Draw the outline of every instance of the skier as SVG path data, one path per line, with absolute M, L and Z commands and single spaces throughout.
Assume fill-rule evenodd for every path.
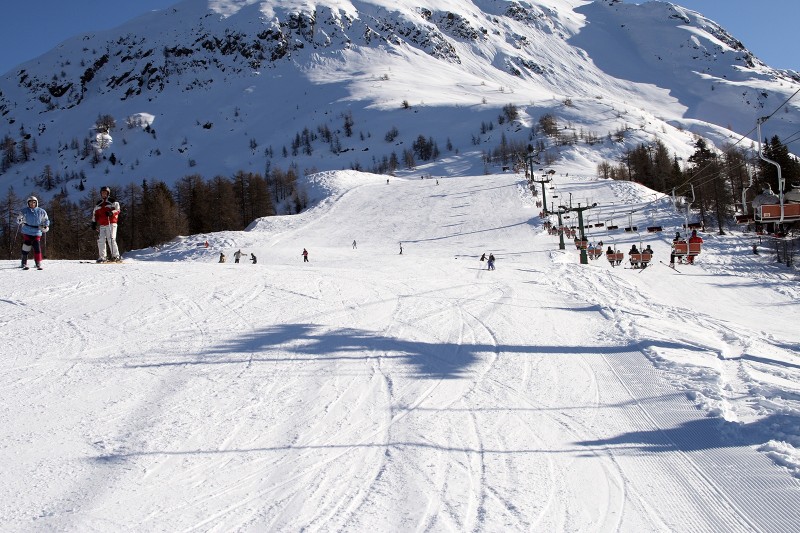
M 242 255 L 242 253 L 240 249 L 233 254 L 234 256 L 235 263 L 238 264 Z
M 355 239 L 352 244 L 352 248 L 355 249 L 357 248 L 357 244 Z
M 102 263 L 107 261 L 106 242 L 109 246 L 111 251 L 111 262 L 120 262 L 121 259 L 116 240 L 117 228 L 117 223 L 120 212 L 120 204 L 112 199 L 110 195 L 111 189 L 104 185 L 100 190 L 101 199 L 96 205 L 93 211 L 92 218 L 92 226 L 94 230 L 98 231 L 98 246 L 99 254 L 97 262 Z
M 632 268 L 638 268 L 639 266 L 639 261 L 634 261 L 633 256 L 635 255 L 639 256 L 640 254 L 639 250 L 635 244 L 633 244 L 629 252 L 630 257 L 631 255 L 631 260 L 630 260 Z
M 304 263 L 305 262 L 309 262 L 308 259 L 308 253 L 306 249 L 304 247 L 302 254 Z
M 495 265 L 494 267 L 495 259 L 494 255 L 490 253 L 487 264 L 487 270 L 495 270 Z
M 703 244 L 703 239 L 697 235 L 697 230 L 692 230 L 691 237 L 687 240 L 691 244 Z M 694 264 L 694 255 L 687 255 L 687 262 L 690 264 Z
M 676 256 L 674 248 L 676 244 L 684 244 L 685 242 L 681 237 L 680 232 L 676 232 L 675 238 L 673 240 L 673 248 L 672 252 L 670 256 L 670 262 L 669 266 L 674 268 L 675 258 L 678 257 L 683 257 L 681 256 Z M 682 259 L 678 259 L 681 261 L 682 263 Z
M 46 211 L 38 206 L 38 199 L 34 196 L 27 197 L 27 207 L 23 208 L 18 217 L 18 223 L 22 228 L 23 241 L 21 255 L 21 268 L 28 271 L 27 261 L 29 252 L 33 249 L 35 265 L 38 270 L 42 270 L 42 263 L 43 255 L 41 249 L 40 240 L 43 234 L 49 230 L 49 219 Z
M 257 259 L 255 255 L 252 252 L 250 258 L 250 259 L 253 264 L 255 264 L 257 263 Z

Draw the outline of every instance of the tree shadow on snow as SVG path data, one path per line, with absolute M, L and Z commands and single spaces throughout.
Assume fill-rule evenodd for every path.
M 313 324 L 285 324 L 251 332 L 231 341 L 176 360 L 127 364 L 126 368 L 152 368 L 191 365 L 215 365 L 308 362 L 337 362 L 379 360 L 397 360 L 405 364 L 420 378 L 443 379 L 457 379 L 467 376 L 476 364 L 491 354 L 502 357 L 551 355 L 561 357 L 586 356 L 610 356 L 640 352 L 646 345 L 642 343 L 618 346 L 520 345 L 442 342 L 432 342 L 391 337 L 352 328 L 331 328 Z M 662 347 L 687 348 L 685 344 L 648 341 L 647 348 L 657 344 Z M 582 311 L 593 311 L 595 306 L 589 306 Z
M 678 451 L 694 451 L 718 448 L 750 446 L 764 443 L 780 435 L 786 435 L 790 439 L 796 439 L 797 429 L 800 425 L 800 416 L 786 414 L 775 414 L 751 423 L 742 424 L 728 421 L 721 418 L 709 417 L 689 421 L 672 428 L 634 431 L 603 439 L 580 441 L 575 444 L 591 449 L 631 449 L 638 453 L 654 453 Z

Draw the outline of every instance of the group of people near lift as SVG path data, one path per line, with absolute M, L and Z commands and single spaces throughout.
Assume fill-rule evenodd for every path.
M 674 267 L 676 259 L 679 263 L 694 264 L 694 258 L 699 252 L 699 247 L 690 245 L 699 245 L 703 243 L 703 239 L 698 235 L 696 230 L 692 230 L 691 235 L 687 241 L 677 232 L 673 240 L 672 249 L 670 256 L 670 266 Z M 640 250 L 634 243 L 629 251 L 630 262 L 632 268 L 645 268 L 653 256 L 654 252 L 649 244 L 644 249 Z M 612 246 L 608 246 L 606 252 L 606 257 L 612 265 L 619 265 L 622 260 L 622 255 L 619 251 L 612 248 Z
M 670 258 L 670 266 L 674 266 L 676 257 L 680 263 L 694 264 L 694 258 L 697 254 L 693 252 L 692 245 L 699 245 L 703 243 L 703 239 L 698 235 L 696 230 L 692 230 L 691 235 L 688 240 L 688 245 L 686 240 L 682 238 L 679 232 L 676 232 L 676 236 L 673 240 L 673 246 Z

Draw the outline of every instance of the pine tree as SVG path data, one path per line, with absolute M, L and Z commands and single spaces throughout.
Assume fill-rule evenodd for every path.
M 211 213 L 212 226 L 211 231 L 220 231 L 239 228 L 239 212 L 232 182 L 221 176 L 217 176 L 210 182 L 210 191 L 214 206 Z
M 182 178 L 175 184 L 175 197 L 179 208 L 186 218 L 188 229 L 188 233 L 193 234 L 206 233 L 212 231 L 211 224 L 212 197 L 210 187 L 199 174 L 193 174 Z
M 706 226 L 707 218 L 707 211 L 712 205 L 720 201 L 722 189 L 718 187 L 717 181 L 721 180 L 721 167 L 714 152 L 708 149 L 706 141 L 702 138 L 698 138 L 695 144 L 696 151 L 687 159 L 692 165 L 690 172 L 690 182 L 694 187 L 696 202 L 700 209 L 702 223 Z
M 765 143 L 763 149 L 764 156 L 781 166 L 781 175 L 784 181 L 784 192 L 796 181 L 800 178 L 800 163 L 795 159 L 790 154 L 787 146 L 782 143 L 777 135 L 772 137 L 770 141 Z M 780 192 L 778 186 L 777 168 L 772 164 L 760 159 L 759 162 L 759 173 L 762 180 L 770 185 L 772 189 L 776 194 Z
M 15 236 L 17 235 L 17 215 L 21 207 L 22 201 L 15 193 L 13 187 L 9 187 L 5 198 L 0 206 L 0 243 L 6 259 L 10 259 L 18 256 L 18 250 L 16 250 Z

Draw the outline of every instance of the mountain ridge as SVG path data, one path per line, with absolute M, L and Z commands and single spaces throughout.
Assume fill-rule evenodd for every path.
M 99 174 L 119 184 L 149 176 L 172 181 L 190 173 L 230 174 L 238 170 L 262 172 L 270 165 L 295 165 L 304 169 L 369 168 L 375 161 L 407 146 L 420 134 L 454 145 L 454 155 L 476 154 L 499 143 L 501 132 L 524 143 L 532 140 L 529 130 L 540 116 L 553 112 L 570 126 L 603 136 L 622 127 L 630 132 L 624 146 L 653 141 L 661 129 L 684 129 L 708 138 L 718 146 L 748 132 L 759 118 L 782 103 L 799 85 L 797 72 L 771 70 L 721 27 L 693 11 L 668 3 L 624 4 L 609 0 L 592 2 L 557 0 L 528 2 L 432 0 L 421 6 L 405 1 L 250 2 L 187 0 L 162 11 L 146 14 L 112 30 L 75 37 L 0 78 L 0 137 L 36 139 L 37 149 L 31 160 L 11 165 L 0 176 L 1 183 L 23 187 L 47 165 L 59 173 L 84 172 L 93 186 Z M 116 119 L 115 143 L 94 164 L 74 146 L 91 137 L 96 116 L 107 113 Z M 338 132 L 344 153 L 315 142 L 313 154 L 278 155 L 303 128 L 313 130 L 324 126 Z M 519 118 L 489 135 L 478 134 L 478 125 L 494 119 L 504 105 L 518 106 Z M 792 102 L 769 133 L 786 136 L 800 117 L 800 108 Z M 617 157 L 625 147 L 611 141 L 597 149 L 593 160 Z M 381 145 L 369 139 L 382 136 L 395 123 L 401 132 L 394 144 Z M 342 134 L 342 116 L 354 115 L 358 139 Z M 669 146 L 680 158 L 688 156 L 692 136 L 683 145 Z M 144 124 L 128 120 L 139 113 L 153 117 Z

